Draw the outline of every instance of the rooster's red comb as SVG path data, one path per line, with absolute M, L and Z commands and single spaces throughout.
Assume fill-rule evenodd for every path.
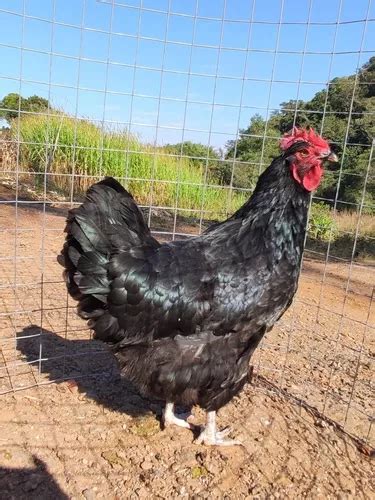
M 293 129 L 282 137 L 280 141 L 280 148 L 284 151 L 290 147 L 296 142 L 302 141 L 310 144 L 316 147 L 324 149 L 329 149 L 329 145 L 328 142 L 315 132 L 313 128 L 304 129 L 293 127 Z

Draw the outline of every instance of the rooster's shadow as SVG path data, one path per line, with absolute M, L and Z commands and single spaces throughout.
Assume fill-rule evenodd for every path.
M 142 397 L 131 382 L 122 377 L 115 357 L 108 347 L 101 342 L 93 340 L 72 340 L 63 338 L 52 332 L 36 325 L 31 325 L 17 333 L 17 348 L 22 354 L 26 362 L 34 366 L 34 370 L 40 370 L 41 374 L 48 374 L 48 379 L 59 384 L 68 381 L 74 381 L 79 391 L 106 408 L 116 411 L 125 413 L 133 417 L 141 416 L 151 412 L 155 413 L 160 417 L 162 410 L 161 402 Z
M 46 499 L 50 498 L 56 500 L 69 500 L 69 497 L 62 490 L 49 471 L 45 462 L 34 455 L 32 458 L 34 467 L 26 468 L 18 468 L 0 467 L 0 498 L 9 499 L 15 498 L 18 500 L 28 500 L 32 498 Z

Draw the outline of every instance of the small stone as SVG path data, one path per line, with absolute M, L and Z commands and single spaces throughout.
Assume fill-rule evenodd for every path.
M 328 424 L 327 423 L 327 422 L 321 419 L 319 419 L 315 421 L 315 425 L 322 428 L 326 428 Z
M 183 451 L 179 457 L 179 463 L 183 466 L 187 467 L 191 467 L 197 464 L 196 454 L 192 451 L 188 450 L 184 451 Z
M 149 496 L 148 490 L 146 488 L 142 487 L 136 490 L 136 493 L 139 498 L 145 498 Z
M 86 489 L 82 491 L 82 494 L 86 500 L 95 500 L 95 493 L 93 489 Z
M 220 473 L 222 469 L 221 469 L 220 465 L 219 465 L 213 461 L 209 461 L 211 462 L 206 463 L 206 468 L 208 471 L 209 472 L 215 476 L 216 476 Z
M 6 451 L 3 451 L 3 455 L 5 459 L 10 460 L 12 459 L 12 455 L 8 450 L 4 450 Z
M 146 471 L 152 469 L 153 465 L 150 461 L 146 460 L 142 462 L 141 467 L 142 469 Z
M 68 380 L 66 383 L 68 388 L 70 392 L 74 393 L 78 393 L 79 392 L 79 388 L 77 383 L 73 378 L 72 380 Z

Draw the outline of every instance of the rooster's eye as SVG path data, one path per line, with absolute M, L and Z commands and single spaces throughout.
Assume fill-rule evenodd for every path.
M 303 157 L 305 157 L 309 155 L 309 152 L 306 150 L 302 150 L 301 152 L 300 150 L 300 155 Z

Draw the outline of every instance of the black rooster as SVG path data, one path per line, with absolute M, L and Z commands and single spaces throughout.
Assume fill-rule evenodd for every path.
M 320 183 L 323 160 L 337 161 L 327 142 L 313 132 L 295 128 L 281 140 L 282 155 L 274 160 L 261 176 L 251 198 L 229 219 L 214 226 L 198 237 L 161 244 L 153 237 L 131 195 L 115 179 L 107 178 L 91 187 L 83 204 L 69 213 L 66 229 L 67 237 L 59 261 L 65 268 L 65 277 L 69 292 L 78 302 L 78 312 L 95 332 L 95 338 L 112 344 L 123 373 L 145 394 L 165 400 L 164 423 L 192 427 L 188 422 L 174 415 L 174 404 L 199 405 L 207 411 L 207 423 L 197 441 L 210 445 L 239 444 L 223 437 L 229 432 L 216 430 L 216 411 L 231 400 L 243 387 L 247 379 L 250 358 L 263 336 L 286 311 L 296 291 L 303 248 L 310 193 Z

